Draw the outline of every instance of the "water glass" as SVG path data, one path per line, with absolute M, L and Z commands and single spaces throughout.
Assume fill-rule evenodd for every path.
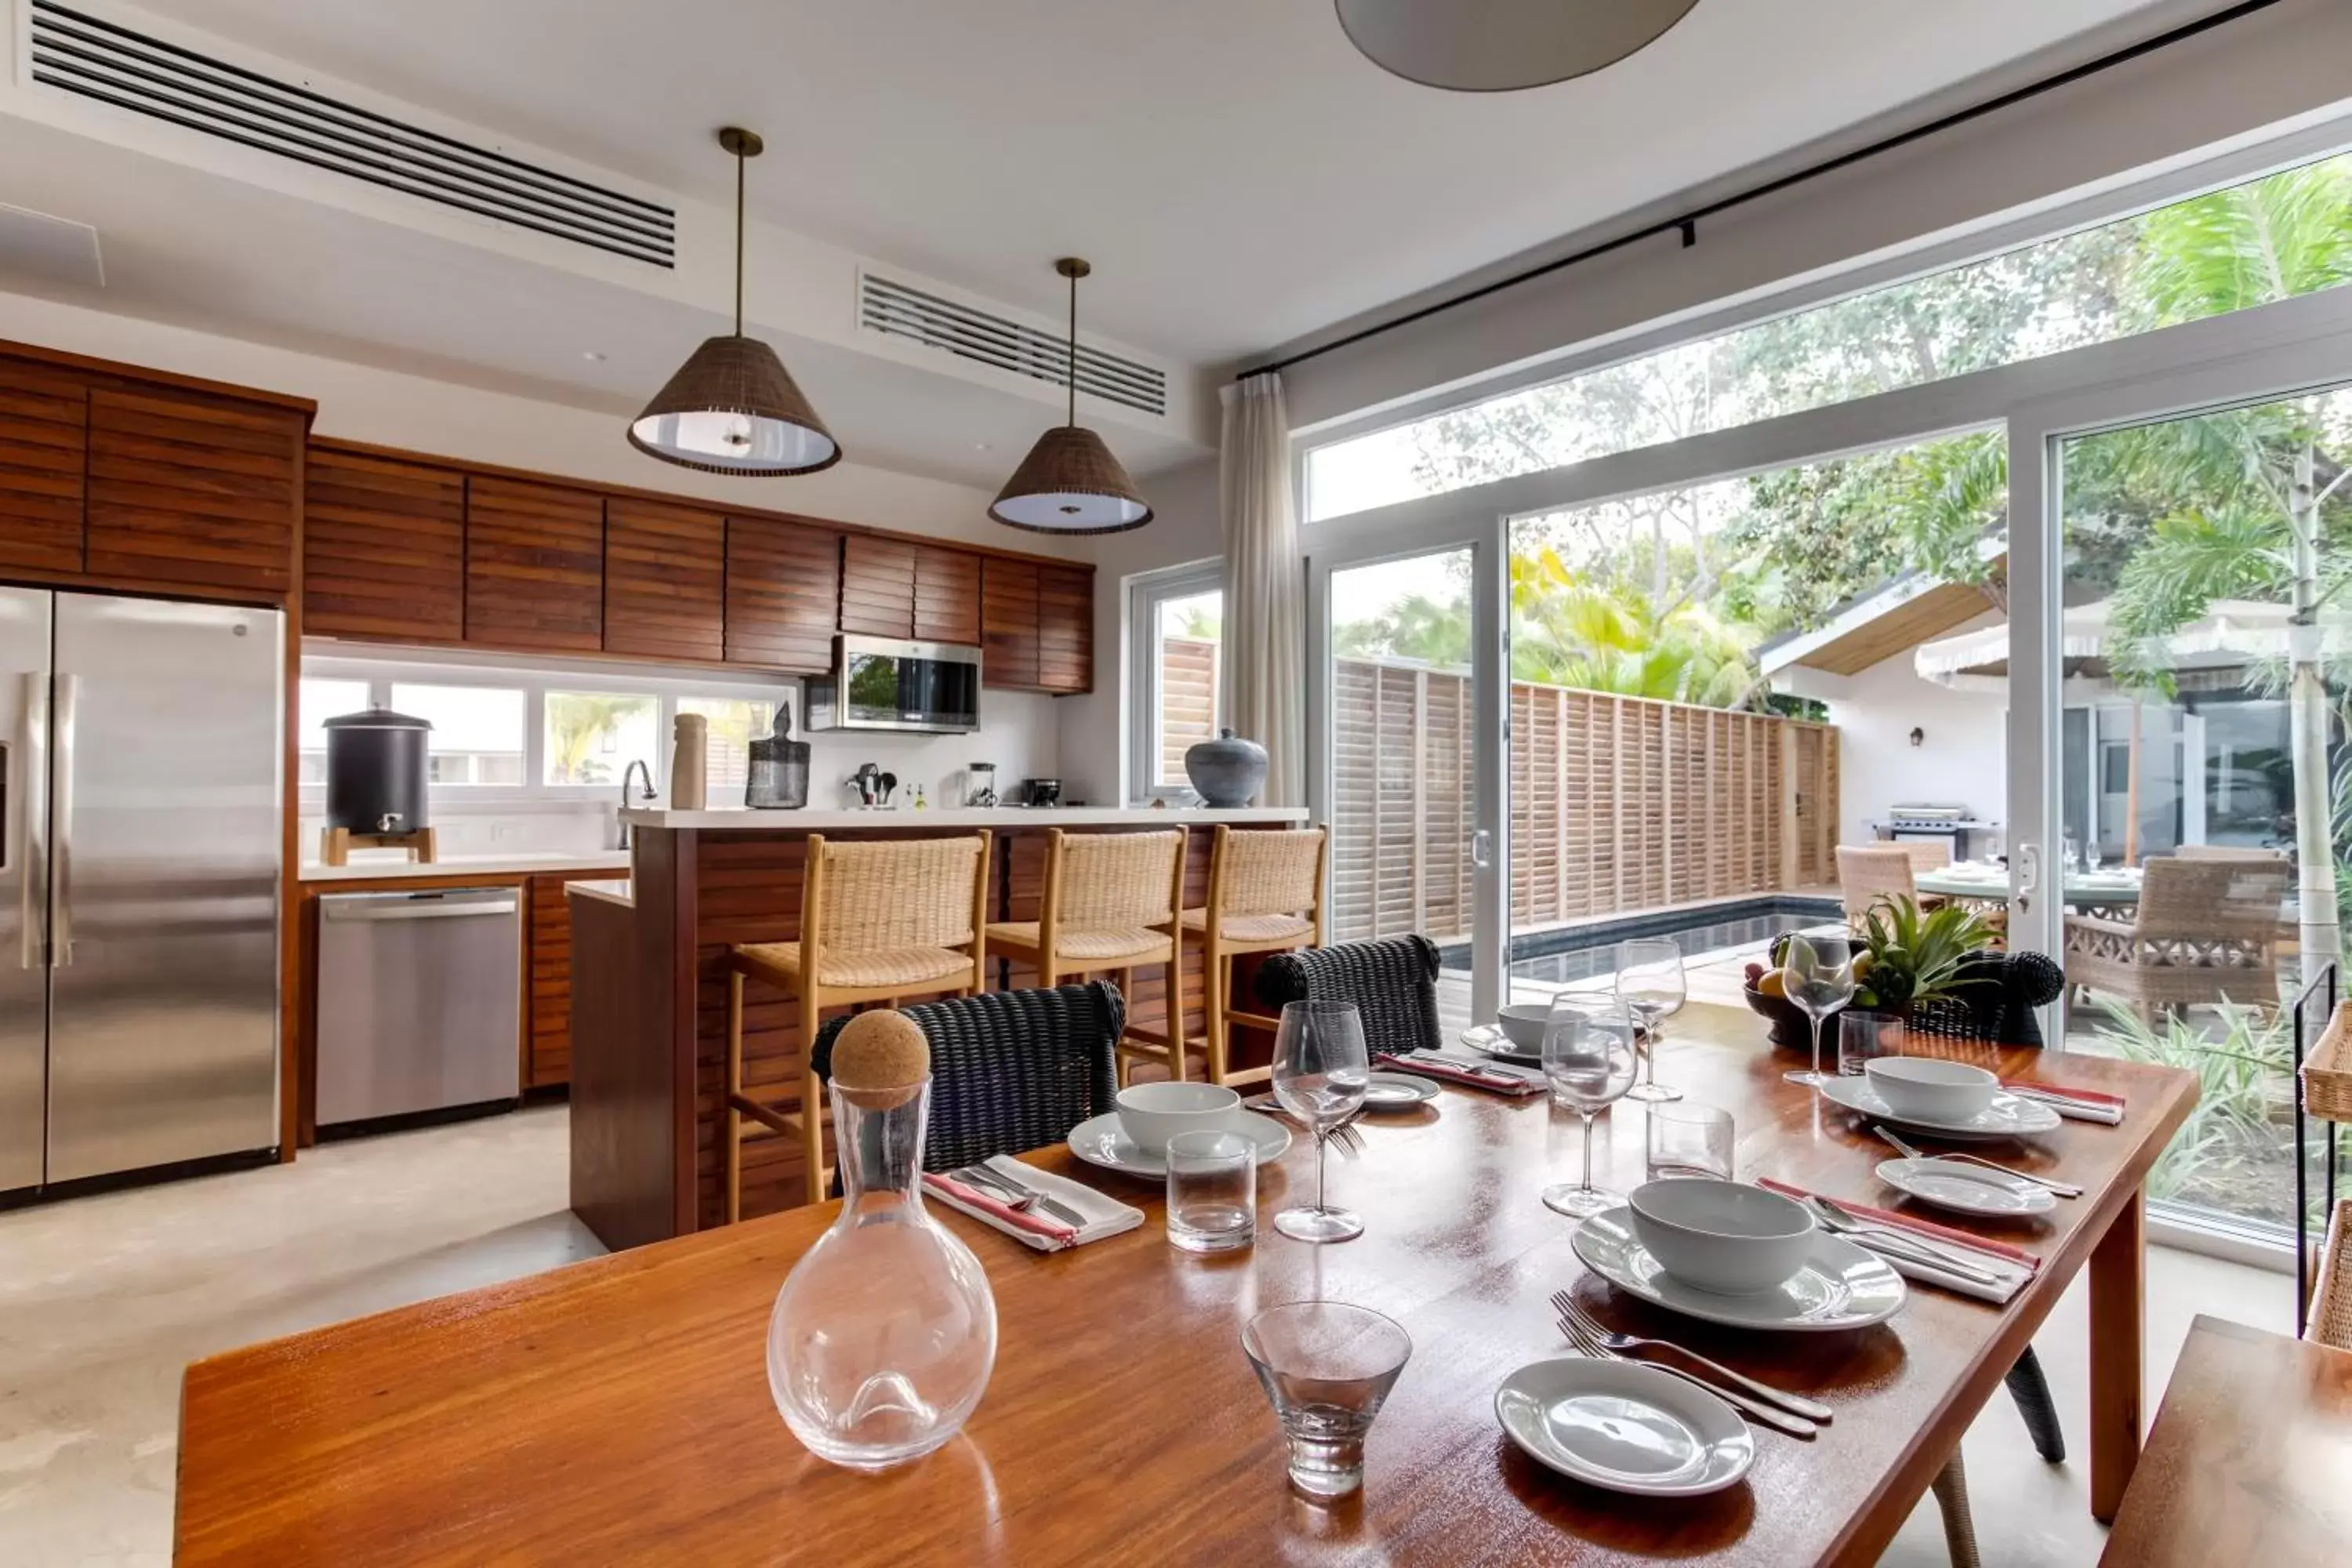
M 1202 1131 L 1180 1133 L 1170 1139 L 1166 1150 L 1166 1226 L 1171 1245 L 1192 1252 L 1218 1253 L 1247 1248 L 1255 1239 L 1256 1150 L 1250 1141 L 1231 1131 Z
M 1397 1322 L 1370 1310 L 1332 1302 L 1309 1301 L 1273 1307 L 1257 1313 L 1244 1329 L 1241 1342 L 1288 1439 L 1288 1476 L 1294 1487 L 1314 1498 L 1348 1496 L 1362 1487 L 1364 1438 L 1412 1352 L 1411 1339 Z
M 1903 1054 L 1908 1039 L 1903 1019 L 1893 1014 L 1849 1010 L 1840 1016 L 1838 1069 L 1840 1076 L 1863 1077 L 1869 1060 Z
M 1370 1085 L 1370 1061 L 1360 1017 L 1354 1003 L 1334 1001 L 1303 1001 L 1286 1004 L 1278 1024 L 1271 1083 L 1277 1102 L 1315 1136 L 1318 1157 L 1317 1197 L 1314 1205 L 1285 1209 L 1275 1215 L 1274 1226 L 1282 1236 L 1311 1243 L 1343 1241 L 1360 1235 L 1365 1227 L 1359 1215 L 1329 1207 L 1325 1199 L 1325 1167 L 1329 1135 L 1361 1110 Z
M 1681 949 L 1675 940 L 1661 938 L 1626 941 L 1616 948 L 1615 997 L 1631 1010 L 1643 1029 L 1643 1079 L 1627 1091 L 1627 1098 L 1652 1103 L 1680 1100 L 1682 1091 L 1655 1082 L 1655 1063 L 1664 1019 L 1679 1011 L 1686 998 L 1686 979 Z
M 1633 1082 L 1639 1062 L 1633 1014 L 1622 1004 L 1603 1003 L 1583 1009 L 1563 999 L 1554 1001 L 1542 1044 L 1542 1064 L 1555 1100 L 1576 1110 L 1583 1124 L 1583 1160 L 1580 1182 L 1547 1186 L 1540 1196 L 1547 1206 L 1571 1217 L 1585 1218 L 1623 1203 L 1622 1195 L 1596 1186 L 1592 1179 L 1592 1122 L 1599 1112 L 1624 1096 Z
M 1734 1176 L 1735 1124 L 1730 1112 L 1723 1109 L 1686 1103 L 1652 1106 L 1647 1112 L 1646 1170 L 1651 1180 L 1704 1177 L 1728 1180 Z
M 1844 935 L 1793 932 L 1789 935 L 1784 963 L 1786 994 L 1789 1000 L 1805 1013 L 1811 1023 L 1811 1064 L 1810 1071 L 1790 1071 L 1782 1076 L 1790 1082 L 1814 1088 L 1828 1080 L 1821 1069 L 1823 1021 L 1850 1000 L 1856 986 L 1853 971 L 1855 944 Z

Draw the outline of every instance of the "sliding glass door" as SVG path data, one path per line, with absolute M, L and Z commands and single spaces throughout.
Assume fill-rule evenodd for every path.
M 1318 739 L 1311 791 L 1318 817 L 1331 829 L 1328 919 L 1334 942 L 1420 932 L 1439 945 L 1443 966 L 1439 1005 L 1449 1033 L 1492 1014 L 1501 994 L 1500 845 L 1502 713 L 1496 698 L 1501 664 L 1499 527 L 1488 537 L 1456 536 L 1443 543 L 1378 537 L 1351 539 L 1345 552 L 1311 553 L 1312 726 Z

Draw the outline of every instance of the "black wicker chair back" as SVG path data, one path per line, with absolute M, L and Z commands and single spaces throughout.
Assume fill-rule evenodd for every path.
M 1957 1041 L 2041 1047 L 2044 1044 L 2035 1010 L 2058 997 L 2064 985 L 2063 968 L 2044 954 L 2022 952 L 2012 953 L 1980 953 L 1963 962 L 1964 984 L 1955 995 L 1912 1005 L 1906 1027 L 1916 1034 Z
M 1060 1142 L 1084 1120 L 1112 1110 L 1116 1088 L 1112 1052 L 1125 1024 L 1125 1002 L 1115 984 L 1099 982 L 1051 988 L 995 992 L 912 1005 L 901 1010 L 922 1028 L 931 1049 L 932 1091 L 924 1156 L 925 1170 L 947 1171 L 1000 1154 L 1012 1154 Z M 812 1061 L 820 1079 L 829 1082 L 830 1054 L 847 1016 L 829 1020 L 819 1030 Z
M 1331 1000 L 1355 1002 L 1361 1017 L 1368 1047 L 1373 1057 L 1438 1047 L 1442 1043 L 1434 984 L 1439 970 L 1439 951 L 1426 937 L 1415 935 L 1354 942 L 1277 954 L 1263 963 L 1255 978 L 1258 998 L 1273 1013 L 1292 1001 Z

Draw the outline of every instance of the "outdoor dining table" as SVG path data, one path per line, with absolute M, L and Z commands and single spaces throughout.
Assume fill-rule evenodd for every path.
M 2043 1259 L 2033 1281 L 2000 1308 L 1916 1285 L 1895 1319 L 1860 1331 L 1761 1334 L 1709 1329 L 1622 1296 L 1578 1262 L 1570 1221 L 1542 1206 L 1538 1189 L 1574 1168 L 1576 1120 L 1564 1111 L 1449 1088 L 1412 1114 L 1367 1121 L 1362 1158 L 1331 1163 L 1332 1197 L 1365 1217 L 1361 1239 L 1312 1247 L 1262 1231 L 1253 1250 L 1208 1258 L 1167 1245 L 1157 1190 L 1082 1164 L 1058 1146 L 1028 1157 L 1144 1207 L 1142 1229 L 1051 1255 L 949 1214 L 988 1272 L 1001 1318 L 993 1380 L 964 1432 L 928 1459 L 877 1476 L 835 1468 L 804 1451 L 781 1423 L 768 1390 L 763 1343 L 772 1298 L 793 1261 L 834 1218 L 834 1205 L 793 1210 L 236 1351 L 193 1364 L 184 1376 L 175 1542 L 181 1564 L 488 1563 L 982 1563 L 1349 1561 L 1617 1563 L 1666 1556 L 1713 1563 L 1873 1563 L 2074 1277 L 2089 1268 L 2092 1511 L 2110 1518 L 2129 1482 L 2142 1437 L 2143 1180 L 2195 1098 L 2189 1074 L 2117 1061 L 1988 1047 L 1982 1059 L 2003 1074 L 2126 1096 L 2121 1125 L 2078 1123 L 1996 1152 L 2025 1169 L 2061 1172 L 2086 1195 L 2002 1234 Z M 1545 1297 L 1561 1288 L 1615 1327 L 1672 1338 L 1834 1407 L 1835 1420 L 1809 1444 L 1759 1432 L 1754 1467 L 1739 1484 L 1702 1499 L 1643 1500 L 1585 1488 L 1522 1456 L 1493 1415 L 1496 1387 L 1515 1366 L 1567 1353 Z M 1370 1434 L 1361 1494 L 1321 1504 L 1288 1489 L 1280 1433 L 1237 1342 L 1241 1324 L 1265 1306 L 1313 1298 L 1353 1302 L 1390 1315 L 1412 1336 L 1412 1356 Z M 1885 1150 L 1847 1114 L 1786 1083 L 1751 1015 L 1694 1004 L 1671 1028 L 1658 1077 L 1736 1116 L 1738 1171 L 1881 1205 L 1897 1202 L 1873 1174 Z M 1601 1121 L 1601 1176 L 1622 1190 L 1643 1179 L 1643 1111 L 1622 1101 Z M 1262 1211 L 1308 1188 L 1315 1156 L 1301 1142 L 1260 1173 Z
M 1967 861 L 1915 872 L 1914 884 L 1917 891 L 1973 903 L 2005 907 L 2009 898 L 2009 875 L 2006 869 Z M 2068 870 L 2063 878 L 2066 905 L 2087 912 L 2103 910 L 2127 910 L 2137 906 L 2141 895 L 2142 879 L 2136 870 L 2119 868 L 2105 870 Z

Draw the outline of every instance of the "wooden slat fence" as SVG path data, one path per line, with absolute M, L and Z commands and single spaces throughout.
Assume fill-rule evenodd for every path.
M 1509 801 L 1514 927 L 1534 928 L 1634 910 L 1832 882 L 1837 800 L 1837 736 L 1832 727 L 1769 716 L 1514 681 L 1510 695 Z M 1419 931 L 1442 940 L 1467 934 L 1471 921 L 1472 703 L 1466 674 L 1376 660 L 1335 660 L 1332 931 L 1338 939 Z

